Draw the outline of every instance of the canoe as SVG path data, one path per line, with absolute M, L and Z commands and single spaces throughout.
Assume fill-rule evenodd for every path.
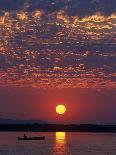
M 41 136 L 43 137 L 18 137 L 18 140 L 45 140 L 45 136 Z

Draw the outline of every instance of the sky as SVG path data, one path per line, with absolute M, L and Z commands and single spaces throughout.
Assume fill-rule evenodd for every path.
M 0 0 L 0 117 L 14 118 L 21 119 L 25 118 L 30 119 L 39 119 L 46 120 L 50 122 L 61 123 L 116 123 L 116 116 L 115 112 L 116 106 L 116 31 L 116 0 L 32 0 Z M 55 106 L 58 104 L 64 104 L 67 108 L 67 112 L 62 116 L 58 116 L 55 112 Z

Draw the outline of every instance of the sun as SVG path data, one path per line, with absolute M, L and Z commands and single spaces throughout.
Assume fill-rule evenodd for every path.
M 56 108 L 56 113 L 60 115 L 64 114 L 66 111 L 66 107 L 63 105 L 57 105 Z

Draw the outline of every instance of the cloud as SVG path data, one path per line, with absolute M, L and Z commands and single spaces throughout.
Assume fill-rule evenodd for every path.
M 43 10 L 46 14 L 47 14 L 62 10 L 65 10 L 68 15 L 71 16 L 76 16 L 74 15 L 81 17 L 91 15 L 97 12 L 101 12 L 103 14 L 107 16 L 115 12 L 116 12 L 116 7 L 115 9 L 116 3 L 116 1 L 114 0 L 45 0 L 47 1 L 39 0 L 4 0 L 0 0 L 0 10 L 13 10 L 28 9 L 26 10 L 31 11 L 37 9 Z
M 115 24 L 116 15 L 111 13 L 115 11 L 114 7 L 115 1 L 110 0 L 59 0 L 55 1 L 51 0 L 30 0 L 26 1 L 22 0 L 0 0 L 0 8 L 3 10 L 11 10 L 11 12 L 7 12 L 1 11 L 0 20 L 1 32 L 0 55 L 0 86 L 28 87 L 39 88 L 102 88 L 116 88 L 115 75 L 116 77 L 116 67 Z

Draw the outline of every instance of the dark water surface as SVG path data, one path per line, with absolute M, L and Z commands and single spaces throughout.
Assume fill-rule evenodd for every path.
M 24 134 L 20 132 L 1 132 L 0 135 L 0 155 L 116 155 L 116 133 L 81 133 L 75 132 L 77 133 L 68 132 L 70 133 L 60 132 L 52 132 L 50 133 L 46 132 L 38 133 L 26 133 L 28 137 L 29 136 L 41 136 L 45 135 L 46 136 L 46 140 L 44 141 L 18 141 L 17 138 L 18 136 L 22 136 Z

